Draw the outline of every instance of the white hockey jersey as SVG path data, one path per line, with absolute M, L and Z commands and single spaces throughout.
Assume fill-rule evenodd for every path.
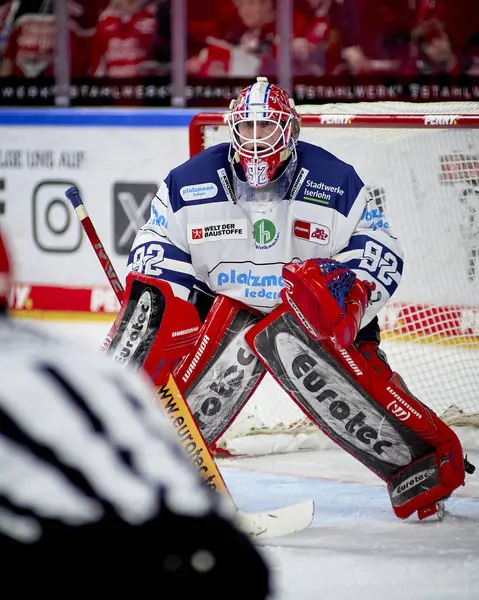
M 300 141 L 297 146 L 298 161 L 286 199 L 264 211 L 254 212 L 236 201 L 233 190 L 231 169 L 228 158 L 230 144 L 222 143 L 205 150 L 171 171 L 165 179 L 152 202 L 150 219 L 137 234 L 128 260 L 129 268 L 168 281 L 176 295 L 187 299 L 194 288 L 232 297 L 265 313 L 270 312 L 280 301 L 280 293 L 283 286 L 282 266 L 293 261 L 303 261 L 310 258 L 334 258 L 347 265 L 363 280 L 375 282 L 376 289 L 361 326 L 366 325 L 394 293 L 401 279 L 403 264 L 402 250 L 381 210 L 373 204 L 363 183 L 352 166 L 319 147 Z

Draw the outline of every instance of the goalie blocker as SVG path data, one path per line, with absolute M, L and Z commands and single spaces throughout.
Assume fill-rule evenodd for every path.
M 369 298 L 366 285 L 358 281 L 351 271 L 336 261 L 314 260 L 298 265 L 285 265 L 283 272 L 286 288 L 284 303 L 246 333 L 246 339 L 265 367 L 298 405 L 329 437 L 386 482 L 394 512 L 400 518 L 407 518 L 417 511 L 419 519 L 435 514 L 441 506 L 443 500 L 465 482 L 465 469 L 471 474 L 475 469 L 463 456 L 461 445 L 455 433 L 430 409 L 408 392 L 401 380 L 376 354 L 366 353 L 374 344 L 363 344 L 364 354 L 354 345 L 346 345 L 345 340 L 354 339 Z M 333 307 L 330 319 L 324 306 Z

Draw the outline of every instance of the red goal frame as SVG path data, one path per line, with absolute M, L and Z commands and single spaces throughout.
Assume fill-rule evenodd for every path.
M 336 128 L 340 127 L 369 128 L 384 128 L 451 129 L 456 128 L 479 129 L 479 115 L 452 114 L 450 115 L 438 113 L 406 114 L 338 114 L 301 114 L 301 127 L 319 127 Z M 202 128 L 206 126 L 224 126 L 223 112 L 200 112 L 193 117 L 189 126 L 189 143 L 190 157 L 204 149 Z

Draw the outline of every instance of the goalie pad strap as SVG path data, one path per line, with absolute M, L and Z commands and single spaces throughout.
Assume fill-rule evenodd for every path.
M 417 510 L 449 494 L 464 482 L 464 463 L 461 446 L 454 432 L 424 405 L 373 369 L 369 369 L 366 360 L 353 345 L 346 350 L 337 350 L 327 340 L 315 341 L 308 336 L 285 305 L 276 309 L 246 334 L 246 340 L 257 354 L 265 367 L 298 405 L 331 439 L 388 483 L 393 509 L 398 517 L 405 518 Z M 428 471 L 428 491 L 423 493 L 421 486 L 411 486 L 406 497 L 398 488 L 417 469 L 424 470 L 422 460 Z

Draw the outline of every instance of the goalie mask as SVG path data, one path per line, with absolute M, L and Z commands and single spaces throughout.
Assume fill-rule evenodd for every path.
M 276 85 L 268 83 L 266 78 L 258 77 L 256 83 L 242 90 L 237 99 L 231 102 L 229 111 L 224 118 L 229 126 L 231 142 L 231 156 L 233 170 L 237 176 L 235 166 L 239 164 L 243 170 L 246 183 L 253 188 L 263 188 L 280 177 L 286 171 L 282 167 L 289 157 L 293 157 L 291 162 L 296 162 L 296 146 L 300 129 L 300 118 L 293 101 L 286 92 Z

